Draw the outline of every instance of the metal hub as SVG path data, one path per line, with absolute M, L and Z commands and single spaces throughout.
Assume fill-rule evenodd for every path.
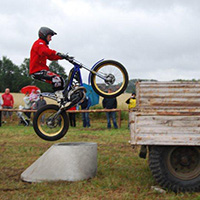
M 182 180 L 189 180 L 195 178 L 200 175 L 200 163 L 199 159 L 200 155 L 200 151 L 198 147 L 173 147 L 169 152 L 167 158 L 167 166 L 171 174 L 178 178 Z
M 189 166 L 191 161 L 190 160 L 187 156 L 182 156 L 180 159 L 180 164 L 184 166 Z
M 105 81 L 108 85 L 110 85 L 114 84 L 115 80 L 115 76 L 111 74 L 108 74 Z
M 57 123 L 55 123 L 55 119 L 49 118 L 46 123 L 49 128 L 55 128 L 57 125 Z

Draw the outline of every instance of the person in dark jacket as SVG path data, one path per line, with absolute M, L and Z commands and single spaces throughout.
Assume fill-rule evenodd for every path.
M 45 101 L 43 96 L 41 95 L 40 94 L 39 99 L 36 103 L 36 110 L 37 110 L 46 105 L 46 101 Z
M 35 107 L 37 110 L 46 105 L 46 101 L 45 101 L 43 96 L 42 95 L 38 96 L 40 97 L 38 101 L 36 103 Z M 42 124 L 44 124 L 44 120 L 45 116 L 44 114 L 41 119 Z
M 117 107 L 117 99 L 115 98 L 104 98 L 102 102 L 103 106 L 103 108 L 108 109 L 116 109 Z M 116 112 L 106 112 L 107 122 L 107 128 L 109 129 L 111 128 L 111 124 L 110 119 L 112 119 L 112 121 L 115 129 L 116 128 L 117 130 L 118 126 L 116 120 Z M 113 92 L 110 90 L 108 90 L 108 93 Z
M 80 105 L 81 105 L 81 109 L 84 110 L 89 110 L 89 109 L 91 105 L 91 101 L 89 97 L 86 97 Z M 85 112 L 83 114 L 82 112 L 83 127 L 90 127 L 90 122 L 89 113 Z

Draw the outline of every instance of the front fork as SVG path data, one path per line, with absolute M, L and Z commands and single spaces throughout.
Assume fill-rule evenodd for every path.
M 100 60 L 93 65 L 92 68 L 88 71 L 90 71 L 88 79 L 88 83 L 90 86 L 91 82 L 91 77 L 93 73 L 94 75 L 94 73 L 98 76 L 102 76 L 98 74 L 94 71 L 93 70 L 98 64 L 104 60 L 105 59 L 102 59 Z M 101 77 L 104 79 L 105 79 L 105 77 Z

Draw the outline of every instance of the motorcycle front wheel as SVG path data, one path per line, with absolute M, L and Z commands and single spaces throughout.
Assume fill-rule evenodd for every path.
M 56 114 L 59 109 L 60 108 L 56 105 L 50 104 L 45 106 L 44 106 L 38 110 L 35 114 L 33 121 L 33 126 L 36 133 L 39 137 L 45 140 L 50 141 L 55 141 L 60 139 L 67 133 L 69 126 L 69 121 L 68 116 L 65 111 L 62 111 L 57 117 Z
M 120 63 L 116 61 L 112 60 L 105 60 L 96 65 L 93 70 L 93 71 L 97 73 L 92 73 L 91 78 L 91 84 L 93 88 L 96 93 L 103 97 L 109 98 L 113 98 L 118 96 L 123 93 L 126 89 L 129 81 L 128 74 L 124 66 Z

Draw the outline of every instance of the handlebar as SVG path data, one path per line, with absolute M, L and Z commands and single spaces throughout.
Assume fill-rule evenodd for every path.
M 74 57 L 70 56 L 67 54 L 59 53 L 58 51 L 57 55 L 64 59 L 68 60 L 70 63 L 73 63 Z
M 57 53 L 57 55 L 66 60 L 73 64 L 75 64 L 79 66 L 80 68 L 84 67 L 82 68 L 86 68 L 85 69 L 90 71 L 88 68 L 81 63 L 79 61 L 75 60 L 73 56 L 69 56 L 68 54 Z
M 63 59 L 65 59 L 71 63 L 74 64 L 74 57 L 66 55 L 67 56 Z
M 70 63 L 79 65 L 79 67 L 83 67 L 83 64 L 76 60 L 75 59 L 73 56 L 69 56 L 67 53 L 64 57 L 64 59 L 65 59 L 70 62 Z

